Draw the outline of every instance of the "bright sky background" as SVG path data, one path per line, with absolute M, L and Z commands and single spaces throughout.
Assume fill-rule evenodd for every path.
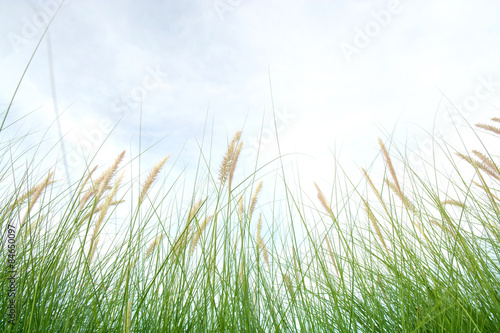
M 379 151 L 377 137 L 385 139 L 394 131 L 393 138 L 411 148 L 423 141 L 434 122 L 445 133 L 453 131 L 445 115 L 453 107 L 471 103 L 465 119 L 473 123 L 498 116 L 500 3 L 492 0 L 354 1 L 298 0 L 276 1 L 223 0 L 193 1 L 136 1 L 70 0 L 62 5 L 49 30 L 57 105 L 71 177 L 74 181 L 83 162 L 81 148 L 100 145 L 111 124 L 121 121 L 107 141 L 97 162 L 101 164 L 110 162 L 125 148 L 131 157 L 138 152 L 140 109 L 139 98 L 142 90 L 142 148 L 161 142 L 143 156 L 144 172 L 167 154 L 171 154 L 178 170 L 195 168 L 203 131 L 207 127 L 206 139 L 213 135 L 213 163 L 220 163 L 227 143 L 237 130 L 243 129 L 245 163 L 253 161 L 255 143 L 262 128 L 264 139 L 262 161 L 277 157 L 276 144 L 267 138 L 274 129 L 272 122 L 271 81 L 282 153 L 298 152 L 305 155 L 296 155 L 307 190 L 313 190 L 312 180 L 331 186 L 334 156 L 338 156 L 350 172 L 360 177 L 359 167 L 368 167 Z M 23 71 L 58 1 L 0 1 L 0 108 L 5 112 Z M 46 140 L 60 154 L 49 72 L 48 43 L 44 40 L 37 51 L 18 92 L 6 121 L 7 130 L 2 133 L 2 141 L 30 131 L 42 131 L 52 124 Z M 27 144 L 39 143 L 40 135 L 27 137 Z

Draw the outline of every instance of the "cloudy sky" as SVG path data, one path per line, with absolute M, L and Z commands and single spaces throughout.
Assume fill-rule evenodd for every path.
M 254 160 L 259 135 L 262 131 L 261 159 L 276 158 L 274 115 L 282 153 L 296 153 L 292 159 L 301 164 L 303 179 L 330 182 L 334 155 L 347 165 L 367 167 L 378 153 L 377 137 L 392 138 L 413 149 L 435 127 L 445 134 L 453 131 L 448 114 L 457 119 L 462 116 L 471 123 L 498 115 L 500 2 L 490 0 L 357 1 L 291 0 L 250 1 L 246 0 L 134 1 L 68 0 L 60 8 L 31 62 L 5 122 L 2 141 L 30 132 L 25 144 L 36 144 L 49 127 L 44 139 L 68 166 L 70 179 L 83 164 L 83 155 L 98 148 L 115 124 L 98 160 L 108 162 L 125 148 L 132 156 L 138 152 L 139 130 L 142 121 L 142 149 L 157 143 L 143 158 L 147 168 L 167 153 L 175 157 L 177 168 L 195 168 L 203 135 L 213 150 L 214 164 L 220 161 L 227 143 L 236 131 L 243 129 L 245 162 Z M 54 16 L 60 0 L 18 1 L 0 0 L 0 106 L 4 114 L 21 76 L 50 19 Z M 66 155 L 61 154 L 59 127 Z

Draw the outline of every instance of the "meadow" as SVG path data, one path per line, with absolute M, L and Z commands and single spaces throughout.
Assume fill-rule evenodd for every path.
M 191 198 L 188 206 L 180 202 L 175 185 L 182 177 L 168 174 L 172 182 L 157 182 L 171 160 L 168 156 L 162 159 L 141 179 L 123 180 L 128 166 L 124 151 L 102 169 L 89 163 L 77 181 L 65 186 L 50 169 L 34 173 L 35 149 L 20 150 L 15 141 L 2 139 L 0 226 L 2 231 L 0 327 L 5 332 L 495 332 L 500 326 L 500 232 L 498 143 L 469 149 L 456 148 L 442 142 L 434 146 L 446 163 L 427 160 L 424 171 L 413 168 L 404 149 L 400 150 L 389 140 L 378 140 L 385 173 L 374 175 L 360 167 L 363 184 L 353 183 L 340 166 L 333 170 L 335 182 L 329 188 L 322 188 L 314 182 L 317 197 L 311 200 L 292 190 L 283 168 L 284 156 L 276 156 L 275 184 L 262 183 L 262 175 L 268 172 L 265 165 L 239 177 L 235 177 L 243 142 L 240 131 L 228 143 L 224 156 L 213 156 L 200 151 L 194 185 L 187 197 Z M 490 123 L 469 126 L 481 144 L 485 138 L 498 140 L 500 118 L 492 118 Z M 263 187 L 283 190 L 285 200 L 281 210 L 276 202 L 262 202 L 260 196 Z M 120 227 L 117 232 L 109 226 L 115 222 L 120 211 Z M 403 174 L 394 167 L 396 159 L 404 164 Z M 141 183 L 137 191 L 133 186 L 134 182 Z

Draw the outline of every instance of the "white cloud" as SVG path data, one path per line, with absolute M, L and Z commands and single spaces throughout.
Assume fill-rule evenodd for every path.
M 144 147 L 164 137 L 168 137 L 168 149 L 177 152 L 186 144 L 187 149 L 196 149 L 195 138 L 200 139 L 208 107 L 209 120 L 214 119 L 214 157 L 223 154 L 226 138 L 245 125 L 245 137 L 258 137 L 263 113 L 266 128 L 270 120 L 271 106 L 268 74 L 271 73 L 274 101 L 277 107 L 288 107 L 296 115 L 279 130 L 284 150 L 310 154 L 316 163 L 306 162 L 306 172 L 327 178 L 328 171 L 317 165 L 326 165 L 337 142 L 346 161 L 361 164 L 371 160 L 377 152 L 376 138 L 391 132 L 397 122 L 396 139 L 401 141 L 422 132 L 419 126 L 430 130 L 440 98 L 439 89 L 458 102 L 473 91 L 479 76 L 498 72 L 498 45 L 496 41 L 499 24 L 495 14 L 499 5 L 490 1 L 400 1 L 402 9 L 348 64 L 339 46 L 343 42 L 352 43 L 358 27 L 362 29 L 374 19 L 372 13 L 388 8 L 390 1 L 356 1 L 347 3 L 295 1 L 241 2 L 224 13 L 224 21 L 220 19 L 211 3 L 202 1 L 108 2 L 72 0 L 61 9 L 50 30 L 53 50 L 55 78 L 60 110 L 67 108 L 62 118 L 63 133 L 76 126 L 78 131 L 94 131 L 102 121 L 116 122 L 124 112 L 116 112 L 119 103 L 128 110 L 106 149 L 117 152 L 137 141 L 140 105 L 130 101 L 135 88 L 142 85 L 149 68 L 160 67 L 165 73 L 165 84 L 146 92 L 143 102 L 142 131 Z M 41 32 L 16 52 L 9 43 L 8 32 L 22 34 L 24 18 L 31 18 L 36 11 L 24 2 L 2 2 L 0 18 L 3 35 L 0 41 L 0 104 L 5 108 Z M 44 127 L 54 122 L 48 73 L 46 44 L 42 43 L 8 118 L 8 123 L 40 107 L 23 121 Z M 474 116 L 490 117 L 491 108 L 484 106 Z M 270 158 L 276 147 L 272 143 L 264 148 L 266 158 Z M 69 136 L 67 146 L 77 148 L 76 136 Z M 186 156 L 194 156 L 193 151 L 184 150 Z M 498 101 L 498 94 L 491 101 Z

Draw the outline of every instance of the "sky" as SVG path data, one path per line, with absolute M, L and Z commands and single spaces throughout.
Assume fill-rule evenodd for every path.
M 59 161 L 58 179 L 76 181 L 89 152 L 101 150 L 95 162 L 101 165 L 109 163 L 124 149 L 132 156 L 145 149 L 152 146 L 142 157 L 143 172 L 169 153 L 176 171 L 195 172 L 202 138 L 204 148 L 211 147 L 215 165 L 221 161 L 228 142 L 238 130 L 243 130 L 242 170 L 254 164 L 259 137 L 262 133 L 259 159 L 266 161 L 277 157 L 276 131 L 279 137 L 281 155 L 290 154 L 290 163 L 298 166 L 307 191 L 314 192 L 312 180 L 331 188 L 334 161 L 336 157 L 350 174 L 361 177 L 360 167 L 367 168 L 379 153 L 378 136 L 388 143 L 389 137 L 418 153 L 409 156 L 417 163 L 421 154 L 430 155 L 418 144 L 424 144 L 433 130 L 451 138 L 454 132 L 451 118 L 462 124 L 480 122 L 499 115 L 499 58 L 500 2 L 490 0 L 356 1 L 296 0 L 278 1 L 221 0 L 192 1 L 73 0 L 17 1 L 0 0 L 0 107 L 4 115 L 26 66 L 51 19 L 51 23 L 34 56 L 13 101 L 1 138 L 3 142 L 29 132 L 23 144 L 34 145 L 42 140 Z

